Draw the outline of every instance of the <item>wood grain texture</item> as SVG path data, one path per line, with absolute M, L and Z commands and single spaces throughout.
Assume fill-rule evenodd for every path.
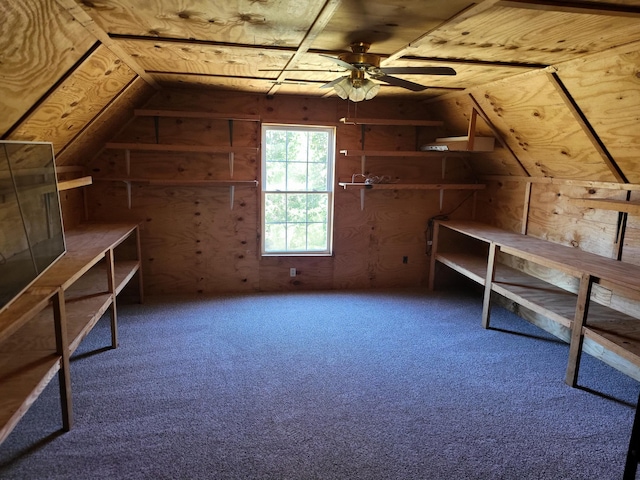
M 640 109 L 640 46 L 634 50 L 612 55 L 598 55 L 558 66 L 558 74 L 590 122 L 598 135 L 629 182 L 634 183 L 640 182 L 640 161 L 637 153 L 640 148 L 640 134 L 636 128 Z
M 451 26 L 445 25 L 435 31 L 415 48 L 415 55 L 427 57 L 434 56 L 454 58 L 463 56 L 480 60 L 498 60 L 524 63 L 553 64 L 571 59 L 576 55 L 600 51 L 619 44 L 640 39 L 636 18 L 603 16 L 579 13 L 544 11 L 496 6 Z
M 56 153 L 72 141 L 125 87 L 135 76 L 133 72 L 107 49 L 101 46 L 89 56 L 35 111 L 11 134 L 10 139 L 35 141 L 52 141 Z
M 275 0 L 268 2 L 254 2 L 249 0 L 217 1 L 199 0 L 192 1 L 187 5 L 177 5 L 173 2 L 155 0 L 134 5 L 124 0 L 83 2 L 84 8 L 99 26 L 108 33 L 147 36 L 156 36 L 186 39 L 192 38 L 250 45 L 284 45 L 295 46 L 302 40 L 306 28 L 310 26 L 324 4 L 324 0 L 313 0 L 306 3 L 304 8 L 300 8 L 300 4 L 294 0 Z M 303 28 L 286 28 L 287 25 L 305 26 Z
M 598 153 L 555 89 L 544 74 L 539 75 L 523 75 L 510 82 L 498 82 L 473 91 L 475 97 L 493 124 L 502 132 L 506 134 L 505 139 L 530 175 L 601 181 L 616 181 Z
M 4 134 L 58 81 L 74 66 L 96 41 L 86 30 L 79 25 L 52 0 L 38 0 L 31 2 L 0 2 L 0 16 L 3 20 L 0 25 L 0 66 L 0 103 L 3 114 L 0 118 L 0 132 Z

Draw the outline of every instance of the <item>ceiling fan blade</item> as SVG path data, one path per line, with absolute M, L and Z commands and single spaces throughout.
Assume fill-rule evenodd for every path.
M 372 76 L 375 79 L 392 85 L 397 86 L 413 91 L 422 91 L 428 88 L 428 87 L 412 82 L 402 79 L 383 74 Z
M 348 76 L 341 76 L 343 77 L 339 77 L 330 82 L 326 83 L 319 87 L 320 88 L 330 88 L 332 87 L 341 81 L 346 78 L 348 78 Z
M 449 67 L 439 67 L 435 66 L 433 67 L 396 67 L 380 68 L 380 71 L 386 74 L 415 74 L 438 75 L 456 75 L 456 71 Z
M 328 59 L 348 70 L 358 70 L 357 68 L 350 64 L 338 58 L 323 54 L 319 54 L 320 56 Z
M 293 68 L 291 69 L 258 69 L 258 71 L 267 71 L 274 72 L 272 71 L 281 72 L 312 72 L 335 73 L 341 73 L 341 70 L 321 69 L 303 69 Z

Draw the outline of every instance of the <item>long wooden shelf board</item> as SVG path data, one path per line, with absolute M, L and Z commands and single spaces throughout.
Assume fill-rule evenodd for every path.
M 551 319 L 565 326 L 570 327 L 575 311 L 577 299 L 576 295 L 535 277 L 531 276 L 502 264 L 496 263 L 494 278 L 492 285 L 492 290 L 499 294 Z M 441 253 L 436 255 L 436 260 L 446 265 L 482 285 L 485 284 L 487 262 L 486 258 L 475 255 L 460 253 Z
M 96 178 L 95 181 L 124 182 L 128 182 L 140 184 L 164 186 L 206 186 L 219 187 L 242 186 L 255 187 L 259 184 L 257 180 L 199 180 L 177 179 L 156 179 L 140 178 L 118 177 L 104 177 L 100 178 Z
M 591 303 L 587 325 L 583 328 L 583 332 L 586 338 L 589 338 L 606 349 L 613 352 L 637 366 L 640 367 L 640 333 L 639 324 L 640 320 L 623 314 L 619 312 L 615 312 L 605 307 Z
M 239 114 L 230 115 L 211 112 L 185 111 L 165 110 L 143 109 L 136 109 L 133 114 L 136 116 L 170 117 L 177 118 L 197 118 L 210 119 L 231 120 L 246 121 L 259 122 L 261 119 L 259 115 Z
M 3 390 L 0 396 L 0 445 L 4 441 L 60 368 L 60 356 L 56 355 L 54 351 L 44 352 L 40 351 L 24 352 L 18 355 L 12 352 L 6 353 L 0 350 L 0 376 Z
M 39 311 L 45 307 L 58 289 L 54 287 L 47 287 L 43 289 L 29 289 L 21 295 L 5 309 L 0 314 L 0 343 L 3 342 L 17 331 L 30 319 Z
M 460 152 L 453 152 L 423 151 L 392 151 L 370 150 L 341 150 L 339 152 L 345 156 L 356 156 L 360 157 L 364 156 L 377 157 L 404 157 L 433 158 L 442 158 L 444 155 L 449 156 L 463 156 L 467 154 Z
M 138 143 L 122 143 L 110 142 L 106 144 L 106 148 L 111 149 L 140 151 L 163 152 L 205 153 L 257 153 L 258 147 L 228 146 L 190 145 L 166 144 Z
M 58 190 L 63 191 L 81 187 L 91 185 L 92 183 L 92 178 L 93 177 L 89 176 L 82 177 L 70 180 L 60 181 L 58 183 Z
M 397 190 L 479 190 L 483 189 L 487 186 L 483 184 L 398 184 L 386 184 L 382 183 L 376 184 L 365 184 L 361 182 L 339 182 L 339 185 L 345 189 L 374 189 Z
M 360 118 L 344 117 L 339 119 L 343 124 L 358 125 L 377 125 L 400 126 L 444 126 L 444 121 L 401 119 L 389 119 L 367 118 Z
M 629 201 L 609 199 L 597 199 L 575 198 L 569 198 L 569 203 L 576 205 L 595 209 L 610 210 L 620 212 L 625 212 L 637 215 L 640 214 L 640 201 Z
M 576 248 L 554 243 L 526 235 L 510 232 L 485 224 L 469 221 L 441 221 L 440 225 L 487 242 L 493 242 L 500 246 L 502 252 L 522 258 L 544 266 L 554 268 L 579 278 L 584 272 L 598 279 L 603 279 L 620 286 L 636 290 L 640 290 L 640 267 L 580 250 Z
M 107 250 L 118 245 L 135 229 L 137 224 L 83 224 L 65 233 L 65 238 L 67 253 L 56 262 L 34 282 L 34 287 L 61 287 L 66 290 L 94 265 L 103 258 Z

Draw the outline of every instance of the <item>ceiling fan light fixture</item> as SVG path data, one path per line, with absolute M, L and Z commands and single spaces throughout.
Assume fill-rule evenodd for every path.
M 343 99 L 348 99 L 354 102 L 358 102 L 371 99 L 379 92 L 380 86 L 379 84 L 368 79 L 354 79 L 347 77 L 342 80 L 333 86 L 334 90 L 339 97 Z

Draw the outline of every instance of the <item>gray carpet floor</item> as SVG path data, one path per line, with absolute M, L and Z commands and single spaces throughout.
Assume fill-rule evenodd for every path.
M 584 359 L 577 389 L 563 383 L 569 346 L 503 309 L 494 307 L 491 330 L 480 328 L 481 298 L 476 294 L 407 290 L 373 291 L 235 295 L 200 298 L 151 298 L 143 305 L 120 306 L 120 348 L 109 350 L 108 318 L 103 318 L 77 351 L 71 362 L 75 420 L 73 431 L 61 433 L 56 379 L 52 382 L 0 448 L 0 479 L 587 479 L 621 479 L 639 383 L 586 355 Z

